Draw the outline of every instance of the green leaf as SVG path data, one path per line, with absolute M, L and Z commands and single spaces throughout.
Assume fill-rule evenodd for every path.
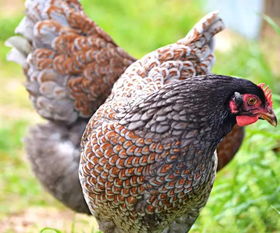
M 270 17 L 266 15 L 263 16 L 265 21 L 279 34 L 280 34 L 280 26 L 276 24 L 276 22 Z
M 40 233 L 63 233 L 59 230 L 54 228 L 46 227 L 42 229 L 41 229 Z

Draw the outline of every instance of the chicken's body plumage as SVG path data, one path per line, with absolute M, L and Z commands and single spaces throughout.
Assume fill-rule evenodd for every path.
M 15 47 L 9 57 L 23 66 L 26 77 L 26 86 L 34 107 L 40 115 L 50 121 L 44 125 L 38 125 L 32 128 L 25 142 L 28 156 L 37 177 L 43 185 L 48 190 L 59 200 L 75 211 L 89 213 L 89 209 L 84 201 L 78 179 L 79 141 L 89 118 L 107 98 L 114 83 L 126 69 L 135 59 L 119 48 L 108 35 L 85 15 L 78 1 L 74 0 L 27 0 L 26 5 L 26 17 L 20 24 L 16 31 L 25 37 L 12 37 L 7 43 Z M 163 48 L 146 57 L 147 61 L 142 60 L 132 66 L 123 79 L 116 85 L 110 98 L 114 98 L 113 108 L 126 108 L 133 105 L 162 88 L 162 86 L 180 79 L 209 73 L 214 62 L 213 49 L 213 36 L 223 28 L 222 20 L 215 14 L 211 14 L 194 27 L 188 36 L 174 45 Z M 241 145 L 244 132 L 242 128 L 237 128 L 218 145 L 219 169 L 228 163 Z M 105 120 L 103 112 L 111 109 L 107 102 L 95 115 Z M 174 224 L 174 229 L 182 227 L 182 221 L 178 219 L 178 224 Z M 149 73 L 150 79 L 142 79 Z M 103 108 L 108 105 L 108 110 Z M 136 69 L 138 75 L 134 75 Z M 72 181 L 74 185 L 69 185 Z

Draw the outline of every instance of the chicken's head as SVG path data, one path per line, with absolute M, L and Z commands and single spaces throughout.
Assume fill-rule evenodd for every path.
M 272 96 L 271 91 L 268 87 L 263 84 L 258 84 L 259 89 L 252 93 L 243 93 L 235 92 L 230 101 L 229 106 L 232 114 L 236 115 L 236 121 L 237 125 L 241 126 L 245 126 L 251 124 L 255 122 L 259 119 L 267 120 L 271 125 L 276 126 L 277 124 L 277 119 L 273 111 L 272 106 Z

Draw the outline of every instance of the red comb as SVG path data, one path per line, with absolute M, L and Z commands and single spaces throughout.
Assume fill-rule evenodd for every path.
M 267 102 L 270 107 L 272 107 L 272 92 L 268 86 L 263 83 L 262 83 L 258 84 L 258 85 L 263 91 Z

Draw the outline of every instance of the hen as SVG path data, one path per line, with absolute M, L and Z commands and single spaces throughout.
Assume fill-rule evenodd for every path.
M 82 139 L 82 150 L 80 166 L 80 178 L 85 198 L 92 214 L 96 216 L 101 229 L 106 233 L 120 232 L 131 233 L 188 232 L 199 214 L 200 210 L 206 203 L 213 184 L 217 167 L 217 160 L 215 152 L 219 142 L 231 131 L 235 124 L 243 126 L 256 122 L 260 117 L 275 126 L 277 121 L 272 109 L 271 92 L 262 85 L 257 86 L 250 81 L 226 76 L 210 75 L 196 76 L 202 73 L 207 73 L 213 58 L 211 40 L 212 36 L 222 28 L 222 23 L 216 14 L 211 14 L 202 20 L 189 35 L 175 43 L 156 50 L 131 65 L 115 83 L 111 94 L 106 101 L 94 114 L 88 124 Z
M 26 16 L 15 31 L 25 37 L 11 37 L 6 44 L 14 47 L 8 58 L 21 64 L 27 77 L 26 86 L 34 107 L 41 116 L 49 120 L 48 124 L 40 124 L 31 129 L 25 141 L 28 156 L 37 177 L 46 189 L 65 204 L 76 211 L 90 213 L 84 201 L 78 178 L 79 142 L 88 119 L 104 101 L 110 93 L 113 84 L 125 70 L 135 59 L 118 47 L 108 35 L 85 15 L 78 1 L 74 0 L 27 0 L 26 5 Z M 209 73 L 213 63 L 213 44 L 212 37 L 224 27 L 215 13 L 201 21 L 188 35 L 188 41 L 190 53 L 185 55 L 190 65 L 189 76 Z M 219 169 L 226 165 L 232 158 L 240 146 L 244 135 L 243 127 L 236 127 L 218 146 Z M 212 26 L 207 20 L 211 18 L 220 22 Z M 205 48 L 208 54 L 205 60 Z

